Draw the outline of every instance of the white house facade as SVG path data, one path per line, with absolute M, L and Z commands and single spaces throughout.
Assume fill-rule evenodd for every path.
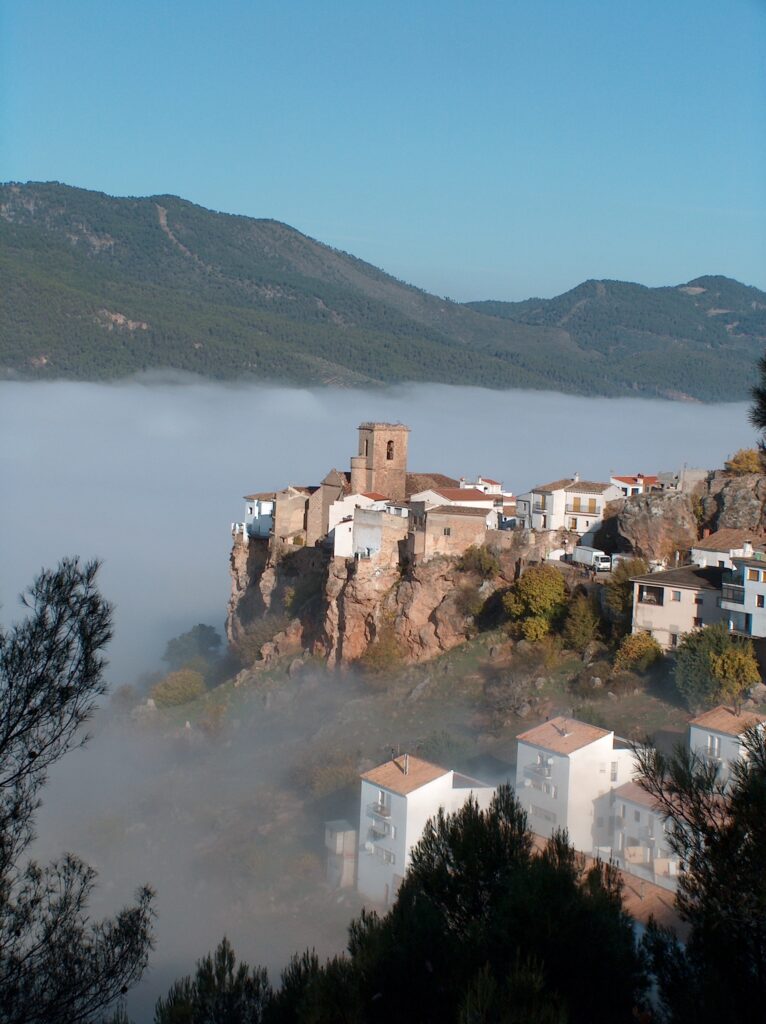
M 457 811 L 472 794 L 483 809 L 488 806 L 494 793 L 494 788 L 456 772 L 435 765 L 409 754 L 395 758 L 362 775 L 357 876 L 357 888 L 362 895 L 375 903 L 391 905 L 411 860 L 411 852 L 421 837 L 427 821 L 436 815 L 441 807 L 447 813 Z
M 628 781 L 614 790 L 612 796 L 613 839 L 611 849 L 607 852 L 618 867 L 667 889 L 674 889 L 681 869 L 681 862 L 669 845 L 666 823 L 653 798 L 634 781 Z
M 721 705 L 692 719 L 689 725 L 689 746 L 694 753 L 718 765 L 723 781 L 728 777 L 731 763 L 744 755 L 743 734 L 752 726 L 763 728 L 766 717 L 749 711 L 739 712 L 732 708 Z
M 576 476 L 533 487 L 529 492 L 517 497 L 516 506 L 516 516 L 519 524 L 536 531 L 553 530 L 568 530 L 587 540 L 591 540 L 601 524 L 606 504 L 622 496 L 620 489 L 612 483 L 582 481 Z
M 629 745 L 615 737 L 613 732 L 574 719 L 558 716 L 518 736 L 516 783 L 517 797 L 528 814 L 531 829 L 545 838 L 558 828 L 566 828 L 575 849 L 590 855 L 610 842 L 609 807 L 603 798 L 619 785 L 632 779 L 636 760 Z

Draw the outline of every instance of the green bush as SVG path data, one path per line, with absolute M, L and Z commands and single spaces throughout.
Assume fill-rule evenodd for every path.
M 461 571 L 469 573 L 474 573 L 486 580 L 495 576 L 501 571 L 497 556 L 484 545 L 468 547 L 458 561 L 458 566 Z
M 731 635 L 724 622 L 687 633 L 682 639 L 677 650 L 674 678 L 679 693 L 683 696 L 691 710 L 713 705 L 722 701 L 733 701 L 736 705 L 747 687 L 761 680 L 758 666 L 751 641 Z
M 253 664 L 260 656 L 261 647 L 266 643 L 272 640 L 274 636 L 286 629 L 290 621 L 290 616 L 286 614 L 268 613 L 249 624 L 244 634 L 237 642 L 237 650 L 243 665 L 248 666 Z
M 626 635 L 621 642 L 615 656 L 614 667 L 616 671 L 630 671 L 645 672 L 650 666 L 663 657 L 663 650 L 650 633 L 640 632 Z
M 581 654 L 599 635 L 600 618 L 593 601 L 585 596 L 578 596 L 569 604 L 562 633 L 566 645 Z
M 526 640 L 538 640 L 547 635 L 554 624 L 561 616 L 566 607 L 566 587 L 561 573 L 554 566 L 543 563 L 531 566 L 512 587 L 503 599 L 503 606 L 508 616 Z
M 206 693 L 206 688 L 203 676 L 200 672 L 189 669 L 183 669 L 170 673 L 152 689 L 151 696 L 159 708 L 186 704 L 198 699 Z

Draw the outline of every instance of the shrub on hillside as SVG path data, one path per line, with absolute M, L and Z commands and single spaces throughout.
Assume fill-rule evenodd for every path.
M 159 708 L 187 704 L 203 696 L 206 691 L 204 679 L 200 672 L 189 669 L 182 669 L 170 673 L 152 689 L 151 696 Z
M 761 460 L 761 456 L 757 448 L 749 448 L 747 449 L 741 449 L 734 453 L 725 463 L 725 468 L 726 472 L 736 476 L 750 474 L 763 474 L 763 466 Z
M 268 613 L 249 624 L 245 633 L 237 642 L 237 651 L 243 665 L 249 666 L 259 659 L 262 646 L 273 639 L 276 635 L 286 629 L 290 621 L 290 617 L 286 614 Z
M 487 580 L 497 575 L 500 570 L 500 565 L 496 554 L 484 545 L 468 547 L 461 556 L 458 562 L 459 569 L 464 572 L 476 574 Z
M 356 663 L 366 676 L 374 680 L 382 680 L 385 675 L 396 670 L 402 663 L 402 650 L 392 624 L 385 624 L 379 631 L 376 638 L 363 655 Z
M 566 606 L 566 587 L 562 575 L 554 566 L 543 563 L 531 566 L 511 588 L 503 599 L 504 609 L 518 631 L 528 640 L 538 640 L 547 635 L 554 623 L 559 620 Z
M 631 671 L 644 672 L 653 664 L 662 658 L 663 654 L 662 648 L 650 634 L 645 632 L 629 634 L 623 638 L 616 653 L 614 661 L 614 668 L 618 671 Z
M 571 601 L 567 611 L 562 634 L 565 644 L 581 654 L 599 636 L 600 620 L 594 601 L 582 594 Z
M 758 665 L 751 641 L 736 637 L 729 633 L 725 622 L 687 633 L 682 639 L 677 651 L 674 679 L 679 692 L 693 711 L 723 701 L 731 701 L 736 705 L 747 688 L 761 680 Z

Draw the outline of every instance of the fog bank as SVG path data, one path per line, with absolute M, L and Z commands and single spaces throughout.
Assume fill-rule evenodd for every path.
M 111 648 L 111 677 L 118 682 L 155 665 L 167 639 L 199 621 L 222 625 L 228 590 L 229 523 L 241 517 L 245 492 L 318 482 L 331 467 L 346 469 L 356 447 L 356 425 L 364 419 L 400 420 L 411 426 L 410 468 L 470 476 L 479 472 L 502 480 L 514 493 L 576 471 L 583 477 L 602 479 L 612 470 L 627 473 L 678 469 L 682 464 L 716 466 L 734 449 L 754 442 L 745 404 L 699 405 L 632 399 L 585 398 L 549 393 L 417 385 L 377 391 L 321 390 L 169 382 L 160 379 L 114 384 L 0 382 L 0 477 L 3 483 L 3 529 L 0 535 L 0 615 L 5 623 L 17 615 L 16 595 L 43 565 L 53 565 L 64 554 L 103 558 L 102 589 L 117 606 L 117 632 Z

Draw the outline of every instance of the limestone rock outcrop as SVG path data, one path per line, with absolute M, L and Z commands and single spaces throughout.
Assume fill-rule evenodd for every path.
M 673 560 L 676 551 L 686 552 L 698 537 L 698 524 L 691 497 L 679 492 L 639 494 L 611 503 L 603 526 L 596 539 L 596 543 L 608 551 L 626 552 L 633 553 L 650 560 Z
M 766 532 L 766 477 L 754 474 L 739 476 L 730 476 L 724 473 L 716 472 L 709 479 L 705 491 L 701 497 L 703 513 L 705 523 L 715 529 L 730 528 L 751 529 L 756 533 Z

